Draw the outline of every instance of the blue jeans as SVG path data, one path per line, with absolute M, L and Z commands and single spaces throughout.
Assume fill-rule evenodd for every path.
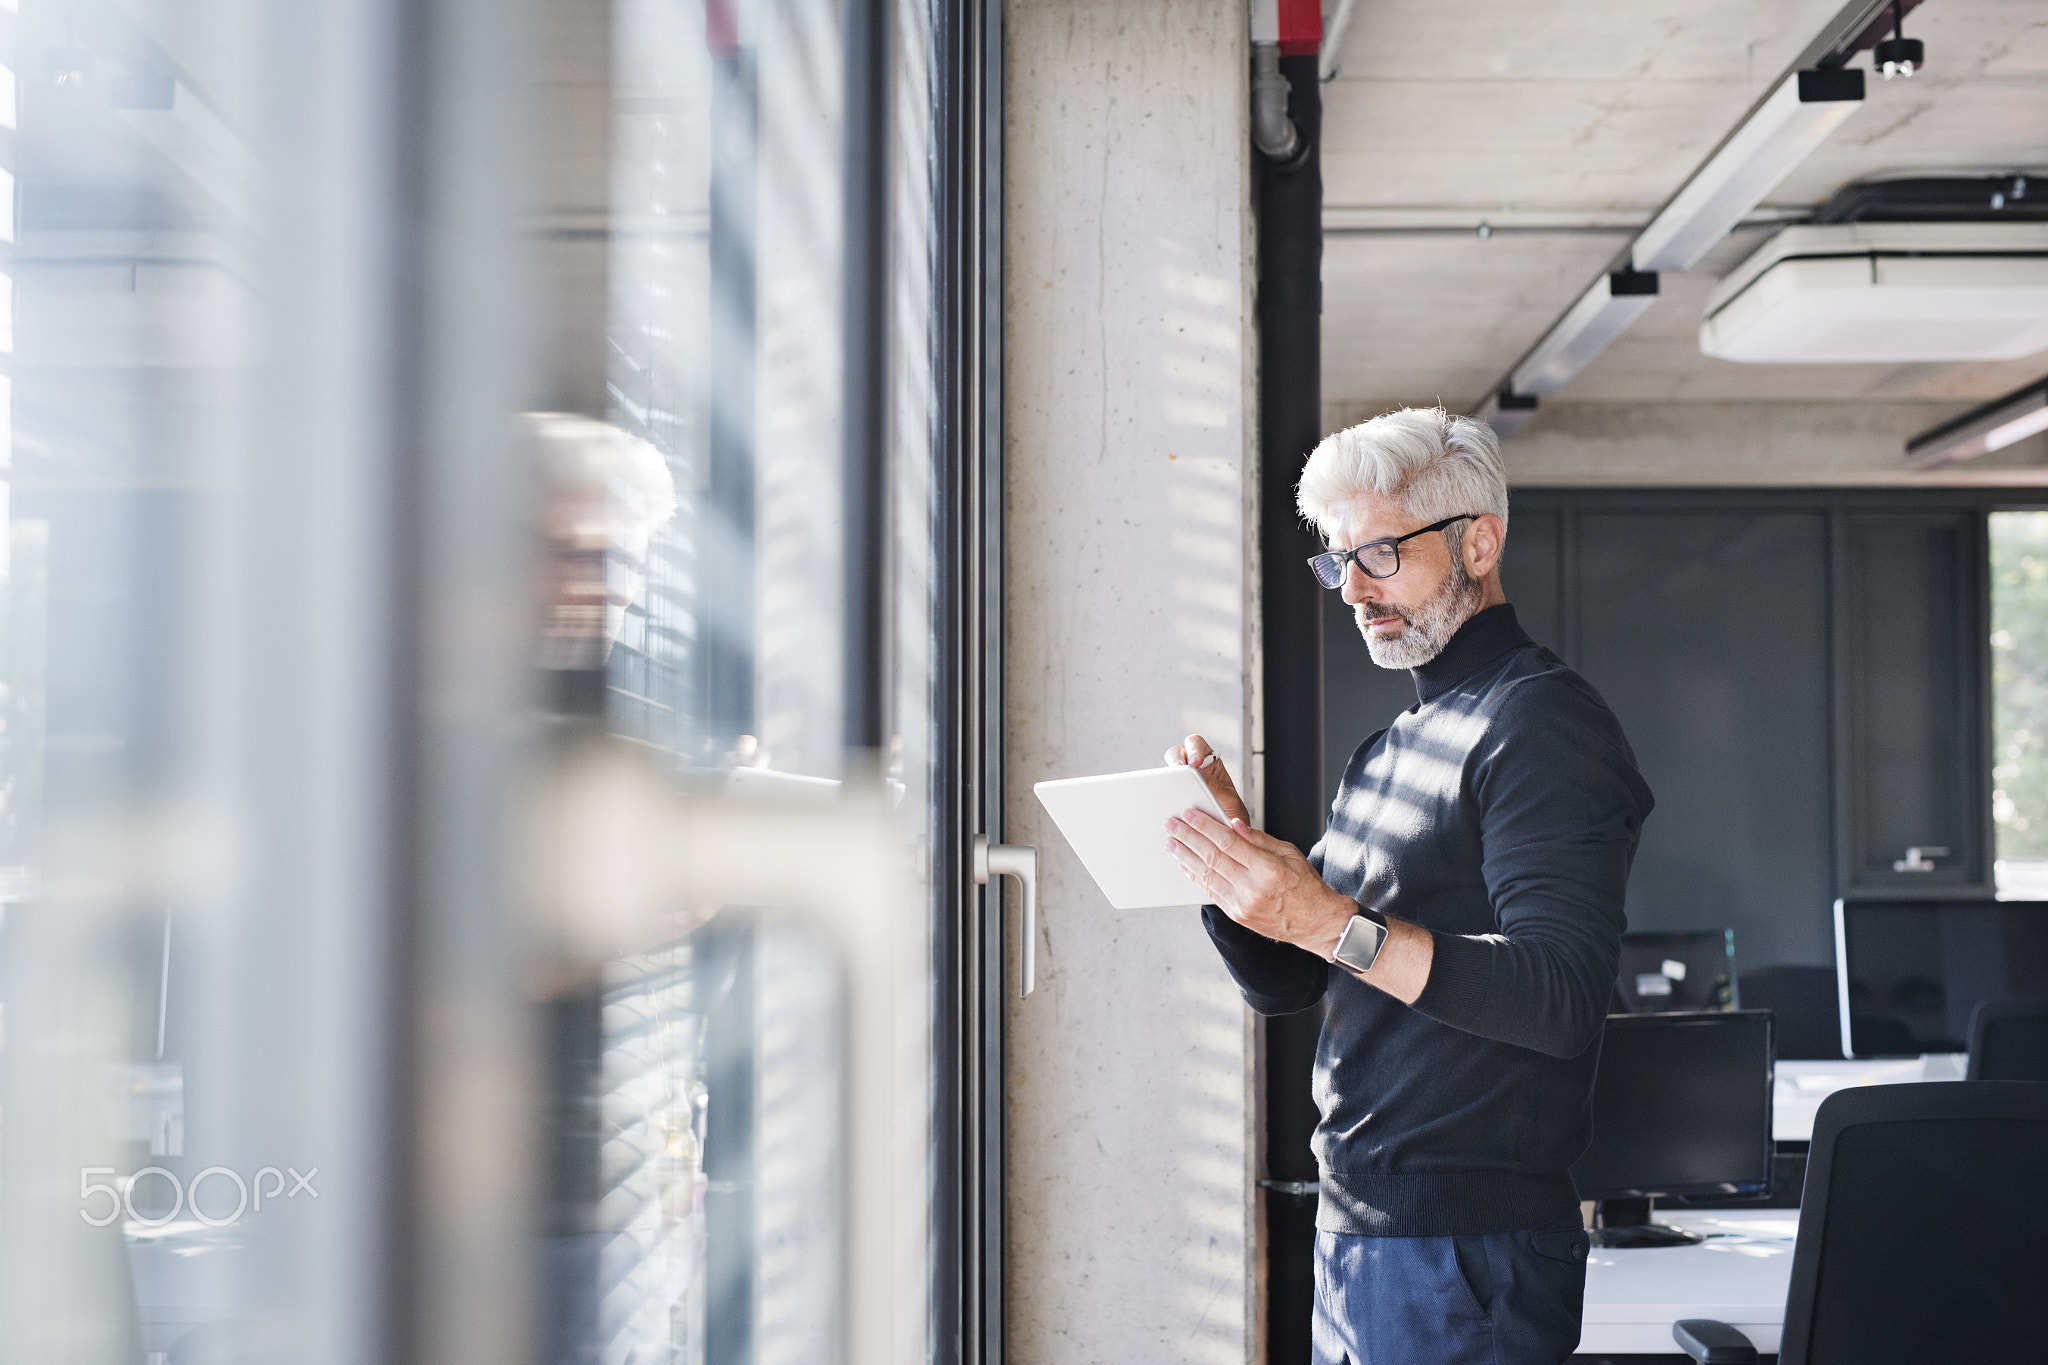
M 1313 1356 L 1316 1365 L 1557 1365 L 1572 1355 L 1580 1338 L 1588 1238 L 1578 1223 L 1548 1229 L 1497 1234 L 1429 1237 L 1376 1237 L 1317 1232 Z

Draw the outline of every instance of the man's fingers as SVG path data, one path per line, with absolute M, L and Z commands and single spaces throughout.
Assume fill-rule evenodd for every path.
M 1201 856 L 1178 839 L 1170 837 L 1167 841 L 1168 850 L 1187 876 L 1206 891 L 1206 880 L 1211 874 L 1208 866 Z
M 1168 825 L 1169 838 L 1177 841 L 1204 868 L 1222 869 L 1226 875 L 1234 877 L 1243 873 L 1242 864 L 1232 857 L 1224 846 L 1203 832 L 1195 830 L 1184 822 L 1169 820 Z
M 1227 847 L 1237 838 L 1236 831 L 1228 824 L 1198 809 L 1191 808 L 1182 812 L 1179 819 L 1196 833 L 1220 848 Z
M 1277 856 L 1298 855 L 1299 851 L 1295 846 L 1268 833 L 1255 829 L 1242 819 L 1232 819 L 1231 826 L 1233 831 L 1259 851 Z
M 1184 812 L 1178 821 L 1169 821 L 1169 832 L 1181 833 L 1173 828 L 1177 822 L 1185 832 L 1181 836 L 1207 865 L 1215 866 L 1224 861 L 1242 867 L 1245 861 L 1238 855 L 1238 837 L 1231 827 L 1200 810 L 1191 809 Z
M 1243 816 L 1248 814 L 1224 763 L 1201 735 L 1189 735 L 1181 746 L 1187 763 L 1195 768 L 1227 816 Z
M 1222 905 L 1229 914 L 1228 895 L 1236 888 L 1229 877 L 1206 864 L 1199 855 L 1178 840 L 1169 838 L 1168 843 L 1169 850 L 1191 882 L 1215 903 Z
M 1183 747 L 1177 745 L 1168 748 L 1165 752 L 1165 766 L 1184 766 L 1188 763 Z

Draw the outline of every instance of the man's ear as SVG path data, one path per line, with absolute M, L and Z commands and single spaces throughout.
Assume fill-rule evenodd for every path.
M 1474 519 L 1461 541 L 1461 549 L 1468 575 L 1475 580 L 1483 580 L 1498 570 L 1504 546 L 1505 527 L 1503 521 L 1493 514 L 1485 514 Z

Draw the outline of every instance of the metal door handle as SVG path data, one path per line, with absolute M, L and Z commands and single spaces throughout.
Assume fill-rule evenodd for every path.
M 1032 845 L 991 844 L 985 834 L 975 834 L 972 846 L 973 873 L 977 884 L 988 884 L 996 876 L 1012 876 L 1019 882 L 1022 897 L 1020 923 L 1020 998 L 1031 995 L 1035 982 L 1035 938 L 1037 849 Z
M 1950 856 L 1950 849 L 1946 847 L 1920 846 L 1907 847 L 1904 859 L 1894 861 L 1892 868 L 1895 873 L 1926 873 L 1937 869 L 1931 859 Z

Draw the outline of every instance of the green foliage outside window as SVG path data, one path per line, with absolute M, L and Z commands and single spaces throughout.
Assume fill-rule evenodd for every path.
M 2048 859 L 2048 512 L 1995 513 L 1989 518 L 1992 579 L 1992 665 L 1994 728 L 1993 809 L 1996 826 L 1996 856 L 2002 859 Z

